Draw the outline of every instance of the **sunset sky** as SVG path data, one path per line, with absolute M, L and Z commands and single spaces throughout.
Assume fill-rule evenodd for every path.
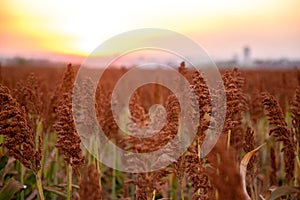
M 295 59 L 300 58 L 300 0 L 227 0 L 170 1 L 166 0 L 136 1 L 131 0 L 125 1 L 100 1 L 34 0 L 0 0 L 0 57 L 11 56 L 39 57 L 53 59 L 63 59 L 69 56 L 86 56 L 95 48 L 105 40 L 117 34 L 137 28 L 163 28 L 172 30 L 186 35 L 204 47 L 210 56 L 216 59 L 229 59 L 236 55 L 241 56 L 242 48 L 246 45 L 251 47 L 253 57 L 260 58 L 286 58 Z

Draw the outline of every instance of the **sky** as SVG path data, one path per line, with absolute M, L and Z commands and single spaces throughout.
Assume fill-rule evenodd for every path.
M 0 0 L 0 56 L 18 56 L 55 59 L 72 59 L 80 61 L 84 58 L 100 44 L 115 35 L 138 28 L 159 28 L 168 29 L 186 35 L 201 45 L 213 59 L 230 59 L 236 56 L 242 57 L 242 48 L 248 45 L 251 49 L 251 54 L 253 58 L 272 59 L 283 58 L 296 59 L 300 58 L 300 0 L 201 0 L 171 1 L 167 0 L 135 1 L 131 0 L 123 1 L 109 0 L 103 1 L 95 0 L 76 1 L 62 0 Z

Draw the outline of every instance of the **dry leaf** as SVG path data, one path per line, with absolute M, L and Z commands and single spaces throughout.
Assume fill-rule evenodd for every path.
M 286 186 L 280 186 L 282 187 L 278 187 L 272 191 L 270 197 L 269 196 L 268 200 L 274 200 L 282 196 L 296 193 L 300 193 L 300 187 Z
M 251 158 L 261 147 L 265 145 L 265 143 L 261 145 L 255 149 L 245 154 L 245 155 L 241 161 L 240 166 L 240 172 L 242 179 L 243 189 L 245 194 L 249 200 L 251 199 L 246 189 L 246 178 L 247 166 Z

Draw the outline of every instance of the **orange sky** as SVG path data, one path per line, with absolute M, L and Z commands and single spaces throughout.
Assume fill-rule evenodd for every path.
M 253 57 L 264 58 L 300 58 L 300 0 L 234 0 L 228 1 L 224 0 L 172 1 L 167 0 L 137 1 L 118 1 L 114 0 L 108 1 L 89 1 L 45 0 L 41 1 L 35 0 L 0 0 L 0 56 L 37 56 L 64 59 L 64 55 L 86 56 L 103 41 L 117 34 L 134 29 L 151 27 L 168 29 L 182 33 L 193 39 L 203 46 L 212 57 L 218 59 L 230 59 L 236 54 L 241 56 L 241 51 L 244 45 L 249 45 L 252 50 Z

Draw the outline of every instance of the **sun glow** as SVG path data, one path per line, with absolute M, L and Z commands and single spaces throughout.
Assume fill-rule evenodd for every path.
M 300 3 L 296 0 L 237 0 L 225 1 L 221 0 L 199 1 L 165 1 L 157 0 L 144 2 L 146 1 L 90 1 L 47 0 L 43 1 L 33 0 L 12 0 L 8 1 L 1 1 L 0 24 L 0 53 L 7 52 L 23 53 L 34 52 L 52 52 L 85 56 L 105 40 L 117 34 L 134 29 L 153 27 L 170 29 L 185 34 L 197 40 L 209 46 L 217 40 L 232 40 L 231 42 L 239 41 L 243 42 L 250 34 L 250 41 L 255 37 L 262 39 L 271 32 L 274 39 L 279 35 L 285 43 L 291 42 L 300 31 L 300 13 L 295 9 L 300 7 Z

